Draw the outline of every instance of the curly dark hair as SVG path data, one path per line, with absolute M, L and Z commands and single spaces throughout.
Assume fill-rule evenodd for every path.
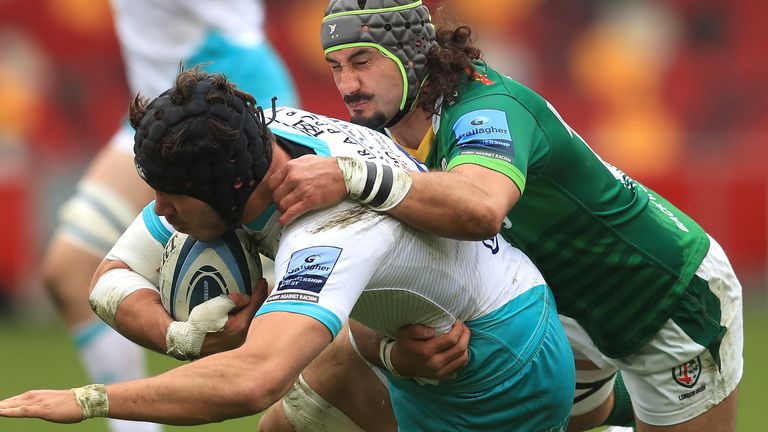
M 416 106 L 430 113 L 436 113 L 435 104 L 439 98 L 443 97 L 443 103 L 448 103 L 454 100 L 456 96 L 456 91 L 462 80 L 470 81 L 473 77 L 469 72 L 474 68 L 473 62 L 482 58 L 482 53 L 480 49 L 472 45 L 472 29 L 466 25 L 450 28 L 438 28 L 436 32 L 437 43 L 427 54 L 427 64 L 428 76 L 416 102 Z
M 192 90 L 199 81 L 210 79 L 214 89 L 221 92 L 209 92 L 204 99 L 207 104 L 224 103 L 226 95 L 230 95 L 242 100 L 248 109 L 254 110 L 257 105 L 255 98 L 251 95 L 239 89 L 222 74 L 209 74 L 201 69 L 201 64 L 187 70 L 183 70 L 177 75 L 174 85 L 168 92 L 169 99 L 174 105 L 181 106 L 187 104 L 192 94 Z M 215 118 L 208 118 L 207 122 L 210 133 L 215 142 L 226 143 L 235 140 L 241 132 L 222 121 Z M 149 109 L 150 99 L 138 93 L 129 105 L 129 122 L 134 129 L 138 128 L 141 121 Z M 173 152 L 178 145 L 183 130 L 179 128 L 164 135 L 160 142 L 161 153 L 164 158 Z M 166 113 L 161 109 L 157 109 L 154 114 L 157 120 L 162 120 Z

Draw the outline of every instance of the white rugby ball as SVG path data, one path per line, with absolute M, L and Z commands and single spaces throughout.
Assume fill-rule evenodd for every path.
M 250 295 L 255 284 L 262 276 L 262 268 L 259 256 L 251 236 L 244 229 L 228 230 L 224 235 L 214 241 L 206 242 L 200 241 L 184 233 L 176 232 L 172 235 L 164 250 L 159 273 L 159 288 L 163 305 L 172 317 L 179 321 L 186 321 L 192 308 L 203 302 L 222 294 L 241 293 Z

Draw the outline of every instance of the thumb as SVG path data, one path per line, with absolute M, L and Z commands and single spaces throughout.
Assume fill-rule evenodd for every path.
M 224 326 L 228 319 L 228 313 L 236 307 L 235 302 L 226 295 L 221 295 L 195 306 L 192 310 L 187 321 L 200 330 L 205 332 L 220 331 Z

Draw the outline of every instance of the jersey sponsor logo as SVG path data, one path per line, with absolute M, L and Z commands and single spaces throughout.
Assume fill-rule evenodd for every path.
M 693 388 L 696 384 L 701 374 L 702 368 L 700 358 L 698 355 L 697 357 L 678 366 L 672 368 L 672 379 L 678 384 L 686 388 Z
M 503 111 L 487 109 L 483 109 L 470 112 L 460 117 L 453 127 L 453 131 L 457 139 L 459 147 L 468 145 L 500 148 L 513 154 L 512 138 L 510 132 L 506 115 Z
M 462 148 L 459 154 L 463 156 L 477 156 L 486 157 L 494 159 L 503 161 L 511 164 L 514 161 L 507 155 L 502 153 L 485 150 L 479 150 L 472 148 Z
M 267 298 L 266 302 L 280 301 L 298 301 L 315 303 L 319 303 L 319 297 L 315 294 L 300 293 L 290 292 L 285 292 L 283 293 L 276 293 L 271 295 Z
M 300 290 L 318 293 L 322 290 L 333 270 L 340 256 L 342 249 L 336 247 L 326 246 L 318 246 L 300 250 L 293 253 L 289 261 L 287 270 L 275 291 L 290 290 Z

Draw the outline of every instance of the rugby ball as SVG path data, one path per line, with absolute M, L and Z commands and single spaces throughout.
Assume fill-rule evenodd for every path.
M 159 272 L 159 288 L 163 305 L 172 317 L 179 321 L 186 321 L 192 309 L 199 304 L 222 294 L 240 293 L 250 295 L 255 284 L 262 276 L 261 262 L 254 243 L 247 231 L 242 228 L 228 231 L 218 239 L 208 242 L 200 241 L 186 234 L 177 232 L 172 235 L 164 251 Z

